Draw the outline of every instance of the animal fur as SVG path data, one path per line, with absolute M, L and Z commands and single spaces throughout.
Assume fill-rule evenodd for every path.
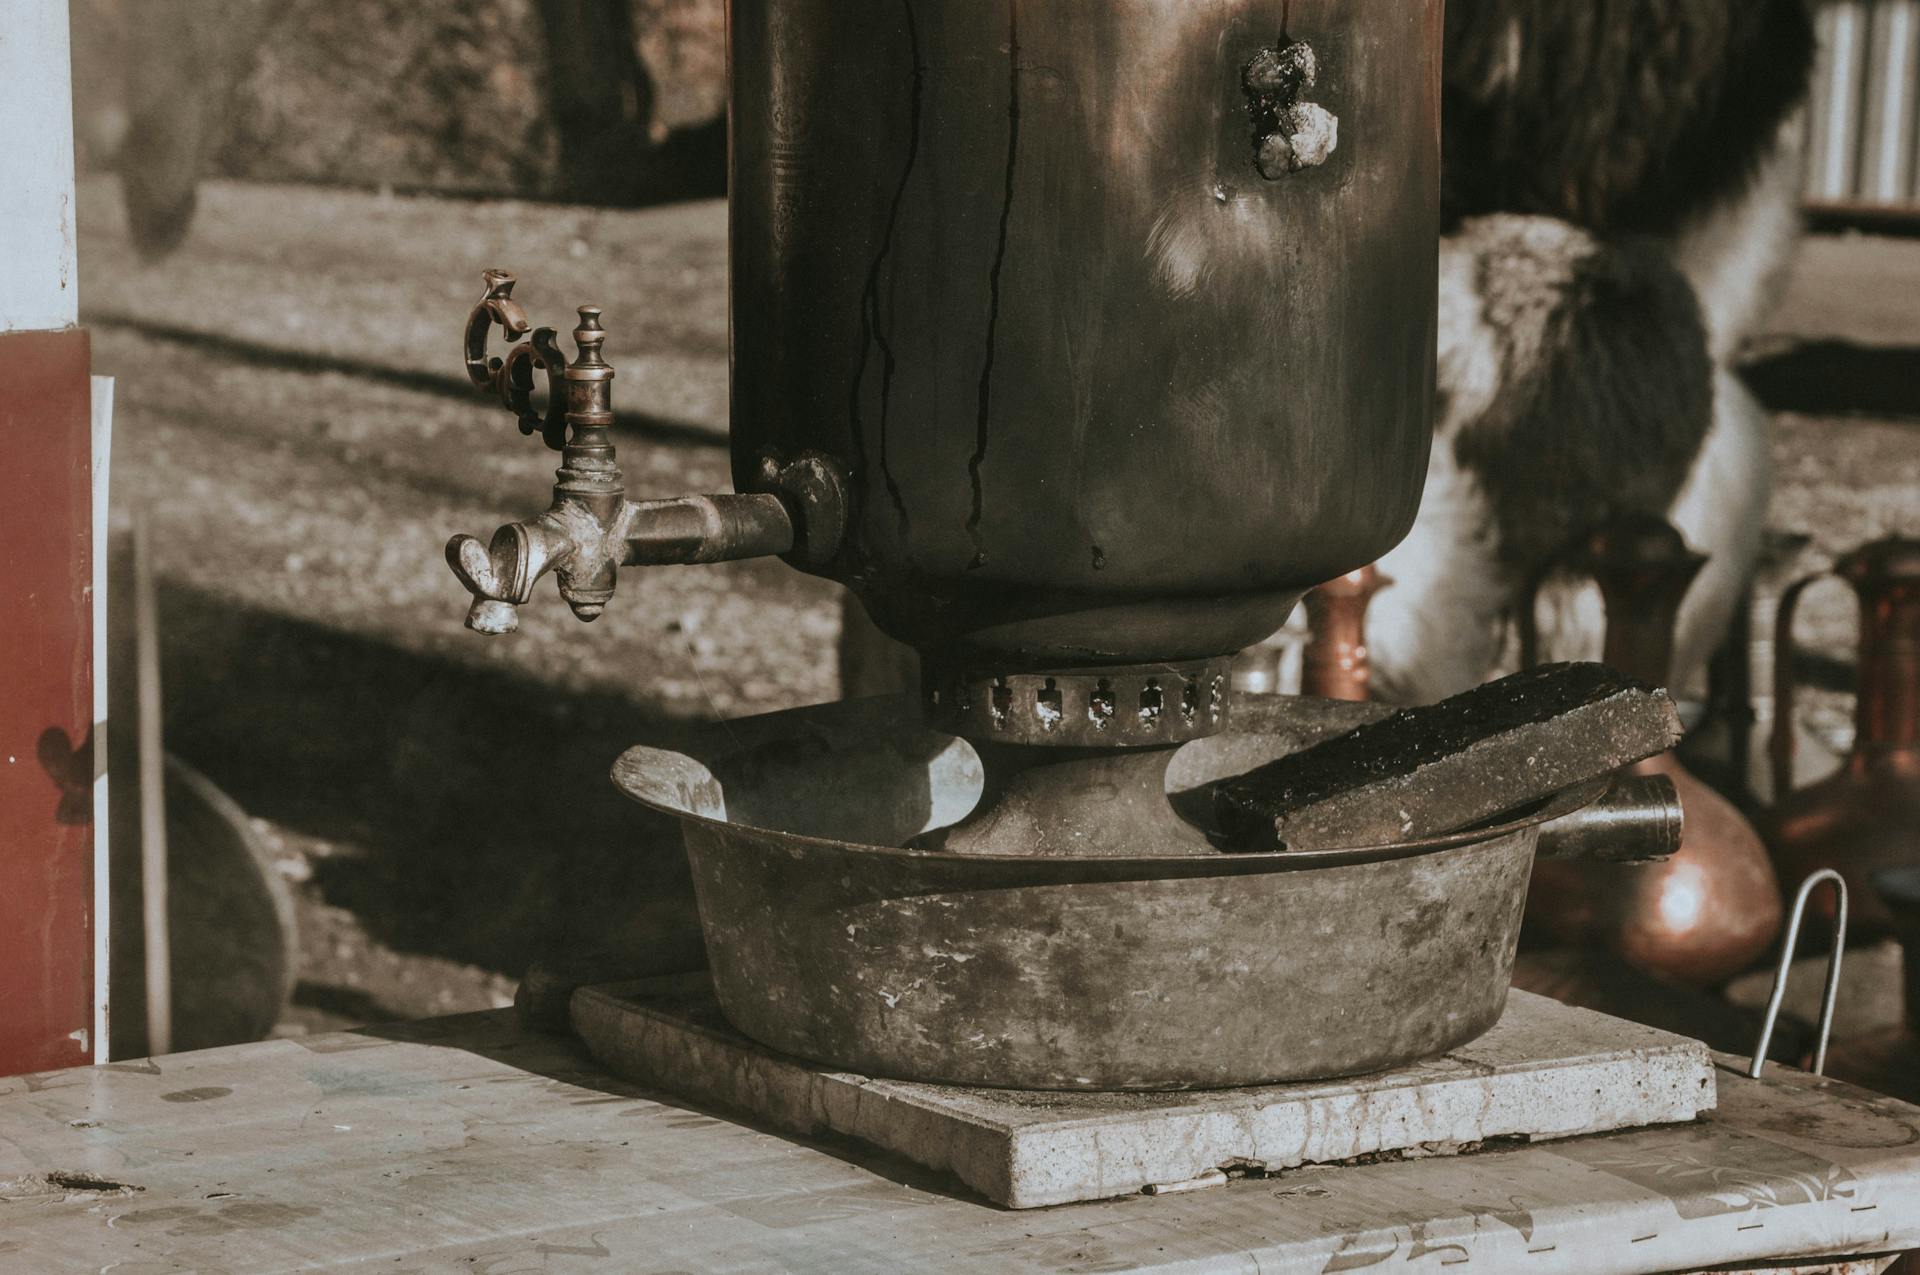
M 1769 481 L 1765 417 L 1733 376 L 1711 360 L 1708 329 L 1692 288 L 1663 245 L 1645 239 L 1607 245 L 1568 223 L 1549 218 L 1498 215 L 1468 220 L 1442 243 L 1439 375 L 1442 391 L 1426 491 L 1413 531 L 1379 565 L 1390 581 L 1369 613 L 1369 640 L 1377 687 L 1387 699 L 1429 701 L 1472 686 L 1500 666 L 1516 609 L 1528 586 L 1585 530 L 1613 512 L 1638 509 L 1666 515 L 1710 562 L 1683 607 L 1675 668 L 1702 666 L 1723 629 L 1756 550 Z M 1604 622 L 1595 599 L 1572 580 L 1556 579 L 1543 592 L 1537 614 L 1545 657 L 1596 657 Z
M 1805 98 L 1813 45 L 1812 17 L 1803 0 L 1453 0 L 1447 6 L 1443 99 L 1443 196 L 1449 222 L 1497 211 L 1552 216 L 1606 237 L 1624 234 L 1679 236 L 1706 211 L 1740 198 L 1777 149 L 1778 129 Z
M 1682 607 L 1673 675 L 1677 684 L 1693 683 L 1726 625 L 1758 548 L 1770 482 L 1766 417 L 1728 367 L 1735 349 L 1769 307 L 1798 232 L 1799 119 L 1812 53 L 1811 18 L 1801 0 L 1604 0 L 1455 0 L 1449 5 L 1443 138 L 1447 233 L 1442 244 L 1439 373 L 1441 404 L 1425 498 L 1413 532 L 1380 565 L 1395 582 L 1375 599 L 1368 629 L 1378 691 L 1408 703 L 1453 694 L 1498 670 L 1523 595 L 1580 532 L 1614 511 L 1663 514 L 1710 561 Z M 1596 656 L 1604 622 L 1595 596 L 1575 580 L 1550 576 L 1536 609 L 1544 657 Z

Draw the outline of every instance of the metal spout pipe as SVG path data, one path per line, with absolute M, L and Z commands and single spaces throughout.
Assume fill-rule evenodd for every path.
M 797 536 L 793 518 L 779 497 L 768 493 L 688 496 L 626 504 L 623 566 L 705 563 L 786 554 L 795 548 Z
M 1663 775 L 1620 775 L 1607 793 L 1583 808 L 1541 827 L 1536 856 L 1542 859 L 1570 859 L 1627 864 L 1667 859 L 1679 850 L 1685 821 L 1675 782 Z

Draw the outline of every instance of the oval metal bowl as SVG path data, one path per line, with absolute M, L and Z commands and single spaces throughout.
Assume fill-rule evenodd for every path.
M 1446 1052 L 1491 1028 L 1504 1007 L 1539 825 L 1590 803 L 1606 783 L 1563 792 L 1516 819 L 1444 838 L 1307 854 L 1152 855 L 1089 858 L 964 855 L 893 848 L 918 833 L 962 819 L 980 795 L 981 767 L 967 742 L 923 727 L 912 699 L 891 697 L 799 709 L 716 725 L 682 753 L 636 746 L 615 764 L 615 782 L 633 798 L 682 821 L 716 992 L 729 1021 L 744 1034 L 775 1050 L 874 1076 L 964 1085 L 1063 1090 L 1158 1090 L 1239 1086 L 1363 1073 Z M 1183 746 L 1169 770 L 1170 798 L 1190 801 L 1211 782 L 1365 721 L 1380 709 L 1268 695 L 1237 706 L 1234 731 Z

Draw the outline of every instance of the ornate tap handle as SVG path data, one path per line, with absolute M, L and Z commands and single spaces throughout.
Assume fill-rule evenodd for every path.
M 527 521 L 500 526 L 489 542 L 458 534 L 446 546 L 447 563 L 473 598 L 466 625 L 483 634 L 512 633 L 539 577 L 554 572 L 562 595 L 580 620 L 595 620 L 611 599 L 620 566 L 704 562 L 789 553 L 810 565 L 822 565 L 838 551 L 846 516 L 844 484 L 835 468 L 820 458 L 804 455 L 786 463 L 768 456 L 759 471 L 768 492 L 628 501 L 610 432 L 614 422 L 610 394 L 615 369 L 601 357 L 606 335 L 598 306 L 581 306 L 572 336 L 579 353 L 571 362 L 562 353 L 554 328 L 538 328 L 501 357 L 488 355 L 488 340 L 496 323 L 511 341 L 528 335 L 530 322 L 512 295 L 515 276 L 498 269 L 485 271 L 486 291 L 467 318 L 463 353 L 468 376 L 477 387 L 494 393 L 529 436 L 536 432 L 563 457 L 549 509 Z M 544 414 L 534 406 L 535 372 L 546 375 L 548 400 Z
M 504 358 L 487 354 L 491 328 L 497 323 L 510 342 L 528 335 L 530 325 L 524 310 L 511 296 L 517 277 L 503 270 L 491 269 L 483 273 L 487 291 L 470 312 L 465 330 L 464 357 L 469 379 L 479 388 L 492 390 L 507 409 L 515 414 L 523 434 L 530 435 L 538 431 L 549 448 L 559 452 L 565 447 L 567 399 L 556 382 L 556 371 L 564 373 L 569 364 L 559 348 L 556 330 L 547 326 L 532 331 L 531 338 L 514 345 Z M 543 417 L 533 405 L 534 372 L 546 372 L 549 404 Z M 579 312 L 585 328 L 589 309 L 598 330 L 598 307 L 581 307 Z

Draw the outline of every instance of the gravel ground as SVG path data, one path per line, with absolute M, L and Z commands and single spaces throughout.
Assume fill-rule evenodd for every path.
M 81 295 L 98 373 L 117 377 L 113 500 L 148 515 L 161 582 L 169 743 L 244 805 L 299 900 L 303 967 L 286 1032 L 502 1004 L 529 960 L 593 935 L 684 949 L 693 925 L 676 837 L 610 792 L 605 766 L 640 736 L 669 741 L 687 723 L 830 699 L 838 590 L 772 562 L 627 573 L 604 621 L 583 629 L 545 588 L 514 639 L 484 640 L 461 629 L 466 597 L 440 558 L 450 532 L 480 533 L 545 507 L 552 459 L 465 385 L 457 338 L 485 265 L 518 269 L 533 319 L 564 327 L 576 302 L 607 305 L 622 462 L 635 495 L 727 489 L 725 207 L 707 202 L 636 212 L 383 196 L 308 188 L 209 183 L 185 249 L 157 265 L 132 254 L 112 181 L 98 178 L 81 189 Z M 1832 405 L 1779 418 L 1774 526 L 1811 535 L 1818 558 L 1894 529 L 1920 534 L 1920 429 L 1913 420 L 1864 418 Z M 1920 242 L 1847 237 L 1810 242 L 1763 355 L 1819 340 L 1920 348 Z M 1852 641 L 1848 601 L 1837 587 L 1812 597 L 1803 633 L 1813 649 L 1844 657 Z

